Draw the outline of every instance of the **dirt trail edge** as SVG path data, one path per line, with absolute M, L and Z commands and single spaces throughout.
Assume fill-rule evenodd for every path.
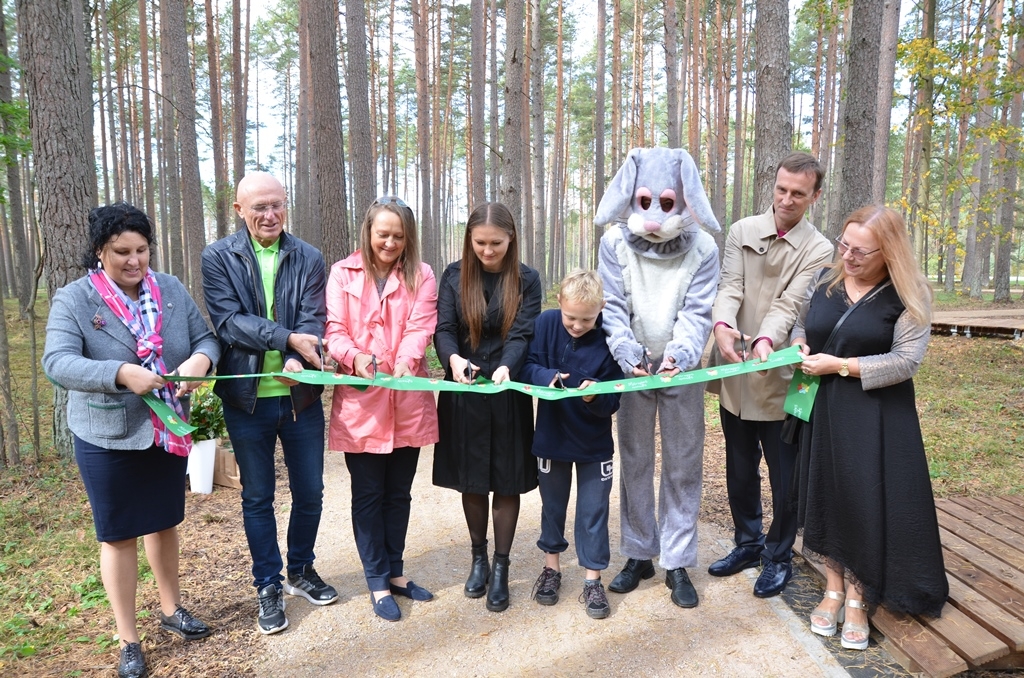
M 544 560 L 535 542 L 539 534 L 540 500 L 537 490 L 523 497 L 517 537 L 511 556 L 511 606 L 503 613 L 487 612 L 483 599 L 469 600 L 462 591 L 469 561 L 469 545 L 458 493 L 431 485 L 432 448 L 423 448 L 412 492 L 413 501 L 405 564 L 406 575 L 435 593 L 435 600 L 423 604 L 398 597 L 403 620 L 391 624 L 373 615 L 351 529 L 349 477 L 342 454 L 328 453 L 325 465 L 325 507 L 318 540 L 316 568 L 323 578 L 339 590 L 339 602 L 319 609 L 299 598 L 287 597 L 290 627 L 282 633 L 266 637 L 260 675 L 279 677 L 366 676 L 522 676 L 543 673 L 556 676 L 635 673 L 652 676 L 788 676 L 847 675 L 832 658 L 807 642 L 805 626 L 786 618 L 788 608 L 752 597 L 752 578 L 745 574 L 719 580 L 706 574 L 707 564 L 723 554 L 728 540 L 719 528 L 702 522 L 699 530 L 699 566 L 688 570 L 701 598 L 698 608 L 684 611 L 671 603 L 662 568 L 630 595 L 608 594 L 613 613 L 605 620 L 590 620 L 578 600 L 584 575 L 576 560 L 569 527 L 570 548 L 562 558 L 561 600 L 553 607 L 540 606 L 529 597 Z M 612 564 L 604 577 L 606 586 L 624 561 L 619 555 L 618 478 L 611 497 Z M 570 501 L 570 527 L 575 500 Z

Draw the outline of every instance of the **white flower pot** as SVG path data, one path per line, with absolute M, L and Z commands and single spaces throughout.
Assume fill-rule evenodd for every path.
M 214 465 L 216 454 L 216 440 L 211 440 L 194 442 L 188 459 L 187 470 L 189 477 L 190 488 L 193 493 L 199 493 L 208 494 L 212 492 L 213 485 Z

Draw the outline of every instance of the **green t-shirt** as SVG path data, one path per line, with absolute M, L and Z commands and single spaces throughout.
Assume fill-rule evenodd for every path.
M 266 311 L 268 319 L 274 320 L 274 287 L 276 275 L 280 241 L 278 240 L 268 247 L 261 246 L 256 240 L 251 238 L 260 271 L 264 295 L 267 307 Z M 286 396 L 290 395 L 290 388 L 284 384 L 271 377 L 262 377 L 258 385 L 257 397 L 261 398 Z M 283 356 L 280 351 L 273 350 L 264 352 L 263 372 L 281 372 L 283 368 Z

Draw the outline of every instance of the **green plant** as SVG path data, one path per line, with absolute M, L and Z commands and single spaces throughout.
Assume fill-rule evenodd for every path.
M 226 437 L 226 428 L 224 420 L 221 399 L 213 393 L 212 387 L 208 384 L 203 384 L 191 394 L 191 402 L 189 423 L 197 428 L 192 434 L 192 440 L 196 442 Z

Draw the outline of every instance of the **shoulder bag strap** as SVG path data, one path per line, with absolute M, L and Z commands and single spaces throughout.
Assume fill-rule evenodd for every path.
M 851 305 L 844 313 L 837 322 L 820 352 L 824 352 L 831 344 L 841 326 L 854 310 L 862 304 L 875 296 L 891 284 L 891 280 L 888 279 L 877 285 L 866 295 L 857 302 Z

